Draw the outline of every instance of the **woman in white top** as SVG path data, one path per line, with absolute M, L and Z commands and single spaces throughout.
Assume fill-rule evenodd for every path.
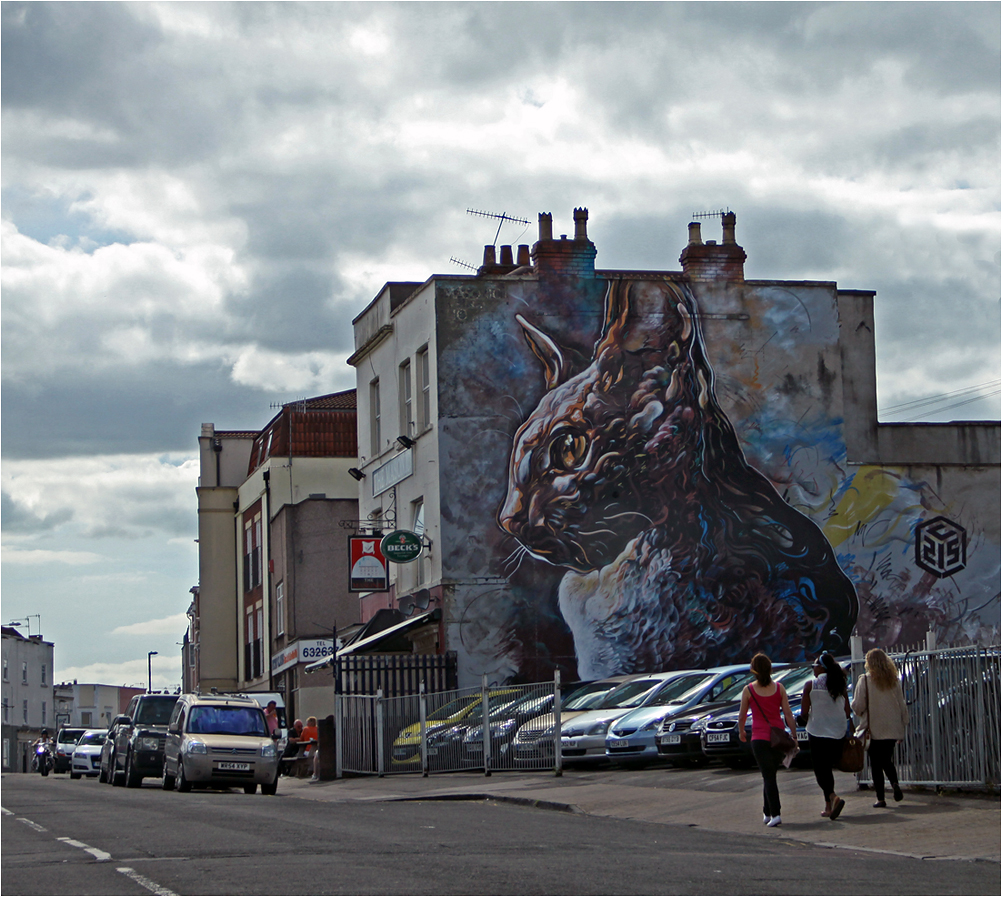
M 840 759 L 847 732 L 847 720 L 851 714 L 847 693 L 846 675 L 833 657 L 825 651 L 813 664 L 815 678 L 806 684 L 803 692 L 801 716 L 807 718 L 807 730 L 812 762 L 817 782 L 825 797 L 825 808 L 821 815 L 836 820 L 845 806 L 845 801 L 834 792 L 834 769 Z

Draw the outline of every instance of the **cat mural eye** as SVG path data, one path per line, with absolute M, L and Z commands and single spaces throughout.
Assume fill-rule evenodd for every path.
M 588 450 L 588 442 L 585 436 L 568 431 L 564 431 L 553 439 L 550 445 L 550 459 L 552 467 L 568 470 L 577 468 L 585 458 Z

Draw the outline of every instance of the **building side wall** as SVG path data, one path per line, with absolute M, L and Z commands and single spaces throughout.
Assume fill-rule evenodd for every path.
M 236 488 L 199 487 L 197 491 L 199 538 L 199 640 L 198 651 L 199 687 L 207 692 L 212 686 L 224 691 L 236 689 L 238 681 L 238 641 L 237 618 L 238 559 L 237 550 L 242 533 L 236 534 L 234 508 L 238 494 Z

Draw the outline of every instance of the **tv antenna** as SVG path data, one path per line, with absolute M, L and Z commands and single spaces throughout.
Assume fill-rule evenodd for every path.
M 479 269 L 477 267 L 462 260 L 455 257 L 450 257 L 450 262 L 459 266 L 470 270 L 475 272 Z
M 510 216 L 506 213 L 495 213 L 467 208 L 467 213 L 477 217 L 481 217 L 498 220 L 498 227 L 493 244 L 496 245 L 500 232 L 501 228 L 505 222 L 510 222 L 520 224 L 527 226 L 531 223 L 528 219 Z
M 692 215 L 693 220 L 714 218 L 718 217 L 723 218 L 724 215 L 729 213 L 731 209 L 728 208 L 722 209 L 699 212 L 694 212 Z

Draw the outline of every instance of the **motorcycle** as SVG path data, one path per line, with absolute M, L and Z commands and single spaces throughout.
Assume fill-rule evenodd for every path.
M 35 751 L 34 764 L 36 769 L 40 772 L 42 776 L 47 776 L 54 766 L 54 761 L 51 748 L 47 743 L 36 744 Z

